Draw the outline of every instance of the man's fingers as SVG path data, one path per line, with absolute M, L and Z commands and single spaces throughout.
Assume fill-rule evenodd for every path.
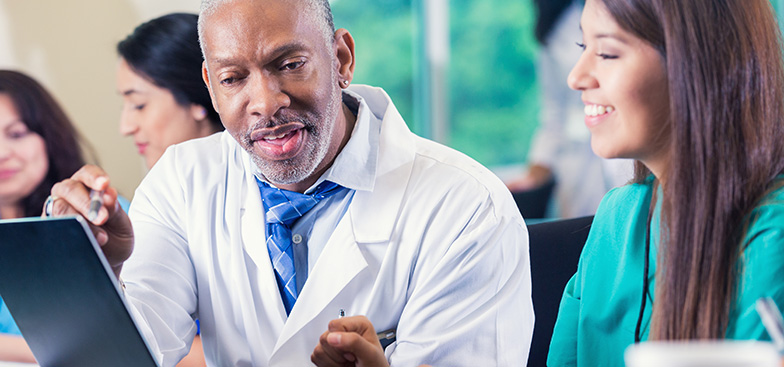
M 91 224 L 91 228 L 94 236 L 99 245 L 100 246 L 104 246 L 108 241 L 108 235 L 105 230 L 104 230 L 99 227 L 93 226 Z
M 82 182 L 72 179 L 66 179 L 55 184 L 51 190 L 51 195 L 55 198 L 51 205 L 51 214 L 56 217 L 68 215 L 80 214 L 86 217 L 88 213 L 90 200 L 89 190 Z
M 322 335 L 312 357 L 313 362 L 320 366 L 342 365 L 368 367 L 389 367 L 385 356 L 372 323 L 364 316 L 353 316 L 332 320 L 328 325 L 328 331 Z
M 311 357 L 312 360 L 316 365 L 321 367 L 326 366 L 341 366 L 346 365 L 349 361 L 343 356 L 343 352 L 330 346 L 327 340 L 327 338 L 330 332 L 324 332 L 319 339 L 319 343 L 315 349 Z
M 311 356 L 311 362 L 315 365 L 319 367 L 354 367 L 354 363 L 346 361 L 340 362 L 333 360 L 330 355 L 327 354 L 324 347 L 318 344 Z M 327 347 L 328 350 L 331 347 Z
M 375 334 L 372 323 L 370 321 L 366 316 L 361 315 L 357 316 L 351 316 L 332 320 L 328 325 L 328 331 L 352 331 L 363 335 L 370 333 Z
M 97 166 L 93 165 L 85 165 L 72 175 L 71 179 L 82 182 L 87 188 L 99 191 L 104 191 L 109 187 L 110 181 L 108 174 L 104 170 Z
M 361 362 L 361 366 L 388 366 L 384 353 L 377 339 L 372 341 L 363 336 L 353 332 L 329 332 L 326 339 L 329 345 L 342 352 L 343 359 L 349 356 Z
M 109 178 L 103 170 L 97 166 L 87 165 L 80 169 L 70 178 L 55 184 L 51 190 L 51 195 L 57 198 L 51 205 L 51 215 L 57 216 L 80 214 L 96 225 L 102 225 L 117 209 L 117 191 L 109 185 Z M 90 218 L 91 201 L 95 197 L 102 205 L 98 207 L 97 214 L 94 218 Z M 90 193 L 97 193 L 103 195 L 97 196 Z
M 91 196 L 91 201 L 93 198 L 100 200 L 97 213 L 91 213 L 89 209 L 85 217 L 92 220 L 95 224 L 102 224 L 113 214 L 117 207 L 117 191 L 110 186 L 110 180 L 108 175 L 104 170 L 97 166 L 93 165 L 85 165 L 74 174 L 71 179 L 78 181 L 87 187 L 88 191 Z M 93 197 L 93 193 L 98 194 Z

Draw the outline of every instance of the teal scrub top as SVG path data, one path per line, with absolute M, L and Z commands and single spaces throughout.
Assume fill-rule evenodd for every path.
M 0 298 L 0 333 L 4 334 L 21 335 L 21 333 L 14 321 L 5 303 Z
M 610 191 L 603 199 L 597 211 L 576 272 L 565 288 L 551 342 L 547 366 L 624 366 L 623 351 L 634 342 L 636 325 L 641 303 L 646 224 L 653 186 L 652 178 L 643 183 L 626 185 Z M 736 301 L 731 310 L 726 337 L 730 339 L 747 339 L 770 340 L 755 309 L 755 302 L 761 297 L 769 296 L 784 310 L 784 187 L 780 187 L 767 195 L 752 212 L 740 260 L 742 268 Z M 649 330 L 655 282 L 656 256 L 659 229 L 658 206 L 653 214 L 651 229 L 651 248 L 648 280 L 649 290 L 641 327 L 641 339 L 646 341 Z M 778 177 L 778 182 L 784 182 L 783 175 Z

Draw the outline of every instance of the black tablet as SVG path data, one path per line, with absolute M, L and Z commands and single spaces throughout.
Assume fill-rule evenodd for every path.
M 19 328 L 41 366 L 74 367 L 157 367 L 155 360 L 129 312 L 123 293 L 88 225 L 82 217 L 60 218 L 29 218 L 0 221 L 0 295 L 6 303 Z

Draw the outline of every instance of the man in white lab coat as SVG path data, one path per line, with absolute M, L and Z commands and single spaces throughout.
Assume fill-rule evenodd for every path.
M 350 365 L 359 357 L 364 365 L 515 366 L 525 365 L 533 328 L 527 230 L 507 188 L 485 168 L 460 153 L 412 134 L 383 90 L 365 86 L 349 86 L 354 70 L 354 41 L 346 29 L 334 30 L 327 0 L 230 0 L 204 2 L 200 19 L 200 34 L 205 59 L 203 75 L 227 131 L 170 148 L 145 178 L 135 194 L 129 218 L 115 206 L 116 194 L 103 170 L 89 165 L 53 188 L 55 214 L 89 212 L 89 190 L 103 191 L 104 204 L 93 223 L 102 248 L 119 279 L 121 273 L 131 308 L 153 352 L 164 366 L 172 366 L 187 352 L 196 330 L 193 319 L 199 318 L 206 359 L 211 366 L 265 366 Z M 269 225 L 271 204 L 266 189 L 287 197 L 300 196 L 317 203 L 289 226 L 283 241 Z M 372 330 L 395 330 L 397 339 L 383 351 Z M 270 241 L 291 243 L 288 249 L 270 247 Z M 350 317 L 332 322 L 331 333 L 326 333 L 329 322 L 344 314 Z M 330 194 L 320 194 L 323 185 L 331 185 Z M 355 329 L 359 319 L 365 330 Z

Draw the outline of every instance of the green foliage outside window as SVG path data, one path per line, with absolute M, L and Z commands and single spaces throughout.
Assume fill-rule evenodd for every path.
M 517 163 L 525 161 L 531 137 L 538 123 L 539 101 L 535 70 L 537 47 L 533 34 L 534 14 L 533 6 L 529 1 L 475 0 L 451 0 L 450 5 L 451 50 L 449 76 L 450 135 L 447 144 L 490 166 Z M 422 32 L 415 16 L 418 6 L 410 0 L 333 0 L 332 5 L 336 26 L 348 29 L 355 38 L 357 51 L 355 82 L 383 87 L 387 91 L 410 126 L 421 126 L 421 122 L 415 121 L 414 85 L 418 64 L 415 46 L 421 42 Z
M 366 84 L 384 88 L 390 96 L 406 122 L 412 127 L 414 113 L 413 100 L 415 60 L 413 46 L 416 25 L 410 0 L 332 0 L 331 4 L 333 12 L 335 27 L 348 29 L 354 38 L 356 46 L 356 65 L 353 83 Z
M 533 22 L 535 17 L 532 4 L 528 1 L 485 0 L 480 1 L 454 0 L 450 2 L 451 8 L 451 40 L 452 54 L 450 72 L 451 139 L 449 145 L 490 166 L 525 161 L 531 137 L 538 123 L 540 101 L 536 81 L 535 61 L 538 47 L 533 36 Z

